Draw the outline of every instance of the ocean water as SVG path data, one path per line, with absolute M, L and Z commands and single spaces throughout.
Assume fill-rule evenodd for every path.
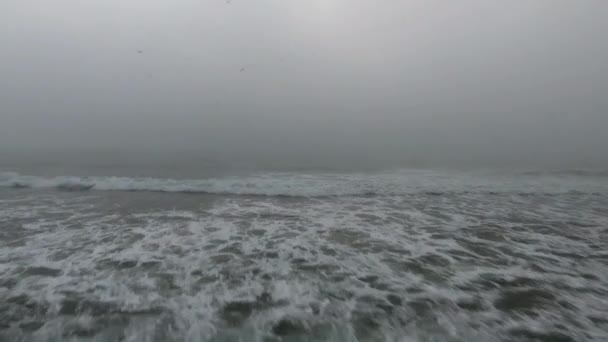
M 608 341 L 608 173 L 587 171 L 555 172 L 402 170 L 370 173 L 262 172 L 231 176 L 175 178 L 104 175 L 102 170 L 93 177 L 4 171 L 0 172 L 0 341 L 451 341 L 532 341 L 537 342 Z

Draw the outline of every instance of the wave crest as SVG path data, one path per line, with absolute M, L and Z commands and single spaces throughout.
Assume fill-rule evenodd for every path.
M 118 191 L 137 191 L 216 194 L 221 195 L 250 195 L 273 196 L 313 197 L 322 196 L 359 195 L 372 195 L 378 193 L 390 193 L 389 189 L 381 189 L 381 184 L 357 184 L 348 179 L 334 180 L 325 179 L 318 177 L 275 174 L 260 175 L 260 176 L 200 179 L 172 179 L 150 178 L 115 177 L 56 177 L 48 178 L 22 175 L 12 172 L 0 173 L 0 187 L 25 188 L 53 188 L 64 191 L 80 191 L 95 190 Z
M 558 179 L 545 175 L 529 177 L 474 173 L 444 172 L 425 170 L 408 170 L 398 172 L 378 174 L 314 174 L 292 173 L 271 173 L 240 177 L 197 179 L 170 179 L 142 177 L 42 177 L 23 175 L 13 172 L 0 172 L 0 187 L 23 188 L 52 188 L 63 191 L 86 191 L 91 190 L 114 191 L 137 191 L 262 196 L 306 197 L 359 196 L 421 194 L 429 196 L 442 196 L 452 194 L 485 194 L 494 195 L 507 194 L 544 195 L 568 193 L 587 194 L 595 194 L 608 192 L 608 188 L 605 183 L 586 177 Z

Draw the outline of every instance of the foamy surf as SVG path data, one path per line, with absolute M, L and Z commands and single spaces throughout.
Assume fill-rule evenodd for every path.
M 0 176 L 0 301 L 7 304 L 0 311 L 0 339 L 32 341 L 289 341 L 475 341 L 486 342 L 521 341 L 602 341 L 607 326 L 602 314 L 608 311 L 608 304 L 602 299 L 608 292 L 605 236 L 608 220 L 603 209 L 608 207 L 606 185 L 599 177 L 579 174 L 474 172 L 400 170 L 381 173 L 266 173 L 237 177 L 198 179 L 175 179 L 132 177 L 44 177 L 4 172 Z
M 514 341 L 605 341 L 608 286 L 606 244 L 607 196 L 566 193 L 556 196 L 471 193 L 444 195 L 422 192 L 406 196 L 279 197 L 205 196 L 141 192 L 75 192 L 39 191 L 0 190 L 0 303 L 0 340 L 14 341 L 318 341 L 470 341 L 491 342 Z

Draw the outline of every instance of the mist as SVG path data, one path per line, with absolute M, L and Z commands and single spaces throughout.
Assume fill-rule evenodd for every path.
M 77 1 L 5 0 L 0 5 L 0 149 L 5 159 L 15 155 L 51 159 L 72 155 L 121 160 L 209 160 L 268 165 L 285 164 L 307 167 L 369 167 L 474 165 L 529 167 L 608 167 L 608 40 L 608 3 L 602 0 L 464 1 L 276 0 Z

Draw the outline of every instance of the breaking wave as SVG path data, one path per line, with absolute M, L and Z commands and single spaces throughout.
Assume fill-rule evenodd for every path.
M 203 179 L 183 179 L 109 176 L 103 177 L 82 177 L 70 176 L 44 177 L 25 175 L 13 172 L 0 172 L 0 187 L 9 188 L 43 188 L 65 191 L 132 191 L 234 195 L 304 197 L 361 196 L 418 194 L 438 195 L 475 193 L 491 194 L 548 195 L 573 192 L 595 194 L 608 191 L 608 186 L 598 187 L 598 182 L 582 177 L 572 177 L 568 179 L 547 177 L 547 175 L 536 177 L 506 176 L 502 174 L 447 174 L 442 172 L 426 170 L 409 170 L 389 173 L 373 174 L 341 174 L 269 173 L 240 177 L 211 178 Z
M 608 170 L 604 169 L 571 169 L 569 170 L 552 170 L 548 171 L 544 170 L 534 170 L 526 171 L 522 172 L 522 175 L 529 176 L 572 176 L 589 177 L 604 178 L 608 177 Z

